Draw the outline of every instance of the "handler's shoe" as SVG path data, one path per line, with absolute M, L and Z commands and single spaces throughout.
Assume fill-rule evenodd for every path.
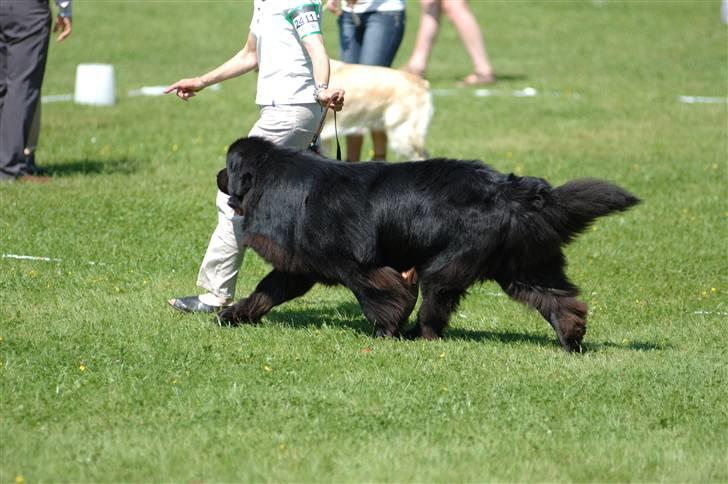
M 230 304 L 222 304 L 206 303 L 211 301 L 204 302 L 203 300 L 207 295 L 209 300 L 215 297 L 214 296 L 207 294 L 200 296 L 190 296 L 186 297 L 169 299 L 167 302 L 173 308 L 179 311 L 187 313 L 216 313 Z

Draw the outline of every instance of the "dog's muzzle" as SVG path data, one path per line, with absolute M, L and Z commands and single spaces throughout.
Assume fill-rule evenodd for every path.
M 227 203 L 229 207 L 231 207 L 238 216 L 244 216 L 243 212 L 240 199 L 233 195 L 230 195 Z

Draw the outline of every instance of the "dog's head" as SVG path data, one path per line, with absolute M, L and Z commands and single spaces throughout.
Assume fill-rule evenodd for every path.
M 217 186 L 221 191 L 229 196 L 228 205 L 234 210 L 237 215 L 244 215 L 247 204 L 245 198 L 254 186 L 257 169 L 266 160 L 269 150 L 274 147 L 273 143 L 262 138 L 253 137 L 239 139 L 230 146 L 227 153 L 227 167 L 217 174 Z

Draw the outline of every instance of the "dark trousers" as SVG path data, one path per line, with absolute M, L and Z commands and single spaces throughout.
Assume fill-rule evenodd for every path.
M 48 0 L 0 0 L 0 180 L 13 178 L 32 173 L 35 168 L 24 152 L 28 139 L 37 105 L 40 101 L 40 95 L 48 51 L 51 23 L 51 15 Z

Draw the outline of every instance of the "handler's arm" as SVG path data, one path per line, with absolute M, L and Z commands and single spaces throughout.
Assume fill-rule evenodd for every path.
M 233 57 L 218 67 L 207 73 L 201 76 L 178 81 L 166 89 L 165 93 L 176 91 L 177 96 L 184 100 L 186 100 L 196 95 L 196 93 L 209 86 L 226 80 L 232 78 L 240 76 L 256 68 L 257 64 L 256 39 L 252 33 L 249 33 L 245 46 Z
M 344 89 L 328 88 L 330 73 L 329 57 L 326 51 L 322 35 L 321 34 L 307 35 L 302 40 L 304 47 L 312 61 L 314 79 L 316 86 L 324 85 L 326 87 L 318 91 L 317 101 L 323 106 L 328 106 L 336 111 L 340 111 L 344 103 Z

